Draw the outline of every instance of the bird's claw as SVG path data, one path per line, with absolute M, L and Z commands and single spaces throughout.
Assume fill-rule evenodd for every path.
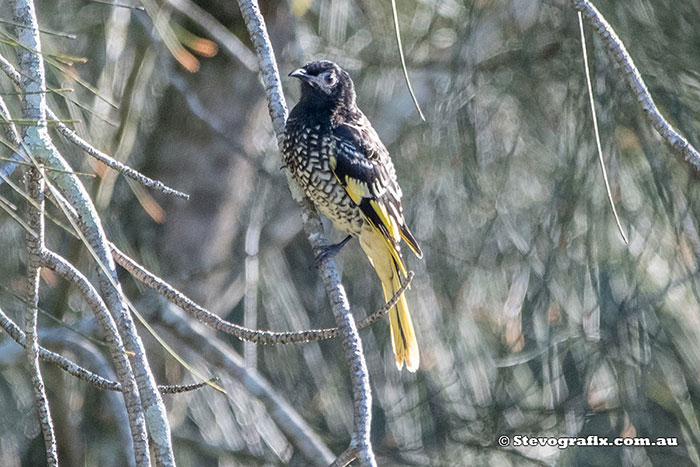
M 335 257 L 345 245 L 353 236 L 349 235 L 345 239 L 340 242 L 336 244 L 328 245 L 320 247 L 320 252 L 315 258 L 314 263 L 316 267 L 320 267 L 320 266 L 325 259 Z

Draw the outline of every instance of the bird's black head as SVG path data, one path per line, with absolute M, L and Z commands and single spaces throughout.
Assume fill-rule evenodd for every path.
M 314 61 L 288 74 L 301 80 L 301 93 L 300 104 L 320 109 L 325 108 L 333 112 L 340 108 L 351 110 L 355 108 L 355 94 L 354 85 L 348 73 L 332 61 Z

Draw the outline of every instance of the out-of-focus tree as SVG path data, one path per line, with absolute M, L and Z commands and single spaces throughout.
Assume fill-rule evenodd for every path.
M 360 0 L 262 1 L 262 9 L 282 76 L 311 59 L 331 58 L 350 72 L 357 86 L 358 101 L 391 152 L 403 190 L 406 216 L 425 252 L 424 261 L 408 260 L 415 274 L 409 294 L 422 353 L 421 369 L 415 374 L 396 372 L 384 320 L 361 331 L 373 394 L 372 443 L 380 465 L 691 465 L 699 463 L 700 337 L 698 274 L 700 197 L 694 168 L 675 154 L 650 125 L 622 73 L 588 22 L 584 22 L 599 126 L 612 192 L 629 245 L 622 242 L 609 208 L 597 158 L 575 10 L 571 1 L 406 0 L 398 5 L 409 75 L 427 120 L 420 121 L 405 86 L 393 30 L 391 3 Z M 81 178 L 115 246 L 224 319 L 261 329 L 292 330 L 333 327 L 333 317 L 284 176 L 253 47 L 235 1 L 147 0 L 140 9 L 82 0 L 36 1 L 51 110 L 93 146 L 151 177 L 190 194 L 189 202 L 148 189 L 86 156 L 48 124 L 53 141 L 75 171 L 98 174 Z M 199 372 L 218 376 L 226 396 L 208 388 L 164 397 L 177 465 L 304 465 L 347 447 L 353 425 L 347 364 L 338 341 L 256 347 L 203 327 L 120 270 L 122 287 L 159 336 Z M 600 0 L 595 3 L 626 44 L 661 111 L 690 142 L 700 144 L 698 2 Z M 130 457 L 127 415 L 120 394 L 100 390 L 44 363 L 43 372 L 63 465 L 123 465 Z M 105 336 L 74 286 L 42 268 L 38 342 L 113 380 Z M 7 337 L 0 338 L 0 448 L 5 465 L 43 465 L 45 453 L 22 348 Z M 0 189 L 0 309 L 20 324 L 27 305 L 25 230 L 8 212 L 22 214 L 28 202 L 5 182 Z M 359 247 L 351 242 L 336 259 L 357 320 L 383 305 L 381 290 Z M 514 436 L 677 438 L 678 446 L 582 447 L 515 447 Z M 46 245 L 95 278 L 93 259 L 82 243 L 50 220 L 68 222 L 53 204 L 47 203 Z M 161 384 L 186 384 L 197 380 L 139 326 L 154 378 Z M 16 26 L 8 1 L 0 5 L 0 55 L 19 65 Z M 17 85 L 1 74 L 0 92 L 19 131 L 24 123 Z M 295 83 L 283 79 L 290 104 L 299 97 Z M 13 151 L 3 145 L 0 157 L 10 158 Z M 343 238 L 328 228 L 330 240 Z M 19 185 L 20 168 L 10 179 Z M 512 445 L 497 444 L 505 434 Z

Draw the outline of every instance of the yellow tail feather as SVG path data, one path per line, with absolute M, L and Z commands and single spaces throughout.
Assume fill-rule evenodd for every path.
M 379 231 L 367 229 L 363 231 L 359 237 L 360 244 L 380 279 L 385 300 L 389 301 L 402 285 L 400 279 L 405 269 L 400 253 Z M 398 369 L 402 370 L 404 363 L 409 371 L 414 372 L 418 369 L 420 356 L 416 337 L 405 295 L 402 295 L 395 306 L 389 312 L 389 316 L 392 344 Z
M 401 370 L 405 364 L 408 371 L 414 372 L 418 369 L 420 357 L 418 345 L 408 306 L 405 295 L 402 295 L 396 305 L 389 312 L 389 316 L 392 346 L 395 355 L 397 368 Z M 401 286 L 400 279 L 399 268 L 395 267 L 391 278 L 380 277 L 382 284 L 383 293 L 386 301 L 390 300 L 394 294 Z

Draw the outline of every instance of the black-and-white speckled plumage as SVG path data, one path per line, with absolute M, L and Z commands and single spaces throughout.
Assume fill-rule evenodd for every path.
M 298 104 L 293 108 L 287 121 L 283 151 L 284 162 L 295 180 L 321 212 L 331 220 L 337 228 L 354 236 L 359 235 L 369 220 L 400 252 L 400 240 L 380 218 L 368 203 L 375 199 L 385 208 L 401 230 L 408 230 L 405 223 L 401 201 L 402 193 L 397 181 L 396 172 L 388 152 L 369 121 L 356 104 L 354 86 L 348 74 L 332 62 L 313 62 L 303 67 L 310 75 L 315 76 L 329 69 L 333 69 L 339 78 L 336 94 L 325 95 L 312 87 L 308 82 L 302 80 L 302 95 Z M 368 196 L 358 203 L 348 196 L 347 179 L 367 185 Z
M 406 224 L 401 203 L 401 190 L 398 184 L 395 169 L 387 151 L 369 121 L 356 105 L 354 86 L 348 74 L 333 62 L 312 62 L 290 74 L 302 81 L 301 98 L 290 114 L 286 126 L 283 154 L 284 163 L 296 182 L 319 210 L 339 229 L 359 238 L 360 245 L 368 257 L 381 282 L 385 300 L 389 300 L 401 288 L 401 276 L 408 274 L 399 248 L 401 240 L 405 240 L 418 257 L 422 256 L 421 250 Z M 405 295 L 401 295 L 388 314 L 397 368 L 405 367 L 410 371 L 416 371 L 420 360 L 417 340 Z

